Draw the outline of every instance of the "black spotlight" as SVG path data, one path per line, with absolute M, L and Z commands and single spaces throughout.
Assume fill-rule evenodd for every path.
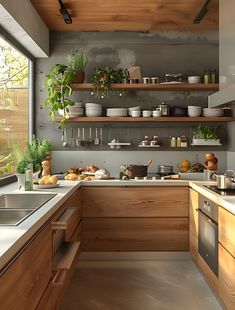
M 61 0 L 58 0 L 58 1 L 60 5 L 60 12 L 63 18 L 65 23 L 70 24 L 72 24 L 72 19 L 68 11 L 65 6 Z
M 199 12 L 195 18 L 193 22 L 194 24 L 198 24 L 202 21 L 204 17 L 207 13 L 208 11 L 208 7 L 207 7 L 210 1 L 211 0 L 207 0 Z

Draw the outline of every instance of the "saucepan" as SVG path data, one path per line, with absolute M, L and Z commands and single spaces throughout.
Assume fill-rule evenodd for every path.
M 124 174 L 128 176 L 130 179 L 134 179 L 136 177 L 143 177 L 147 176 L 147 174 L 148 168 L 152 162 L 152 160 L 149 160 L 147 163 L 147 165 L 122 165 L 121 167 L 123 170 Z
M 235 184 L 235 172 L 232 170 L 227 170 L 224 175 L 219 175 L 217 174 L 216 176 L 217 188 L 220 189 L 224 190 L 233 188 Z

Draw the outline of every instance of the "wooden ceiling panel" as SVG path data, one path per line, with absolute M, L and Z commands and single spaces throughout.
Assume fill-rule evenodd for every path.
M 133 31 L 169 30 L 187 30 L 218 29 L 218 19 L 219 7 L 218 0 L 211 0 L 211 3 L 208 5 L 209 11 L 203 20 L 199 25 L 194 25 L 192 21 L 205 2 L 205 0 L 124 0 L 85 0 L 64 0 L 63 3 L 71 15 L 73 20 L 73 24 L 65 24 L 60 14 L 59 10 L 60 6 L 57 0 L 30 0 L 48 27 L 52 31 Z

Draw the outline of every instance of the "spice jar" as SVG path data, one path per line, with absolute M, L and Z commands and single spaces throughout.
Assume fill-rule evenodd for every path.
M 153 136 L 152 140 L 150 141 L 150 145 L 153 146 L 159 145 L 158 144 L 158 140 L 157 142 L 158 136 Z
M 207 67 L 204 71 L 203 80 L 204 80 L 204 84 L 209 84 L 210 82 L 210 73 L 208 68 Z
M 181 147 L 181 137 L 178 137 L 176 143 L 177 147 Z
M 172 135 L 170 142 L 170 146 L 172 147 L 176 147 L 177 143 L 176 142 L 176 138 L 173 136 Z
M 169 105 L 165 104 L 165 102 L 162 102 L 162 103 L 158 105 L 158 109 L 161 111 L 161 115 L 164 116 L 169 116 L 170 112 Z
M 210 79 L 210 83 L 215 84 L 216 82 L 216 70 L 214 69 L 215 70 L 211 70 Z
M 181 142 L 180 146 L 183 147 L 187 147 L 188 146 L 187 139 L 185 136 L 181 136 Z

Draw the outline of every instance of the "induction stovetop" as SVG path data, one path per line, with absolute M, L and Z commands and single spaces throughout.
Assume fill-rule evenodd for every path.
M 235 196 L 235 188 L 223 190 L 222 189 L 218 189 L 217 186 L 213 185 L 209 186 L 210 185 L 204 187 L 208 187 L 207 188 L 222 196 Z

